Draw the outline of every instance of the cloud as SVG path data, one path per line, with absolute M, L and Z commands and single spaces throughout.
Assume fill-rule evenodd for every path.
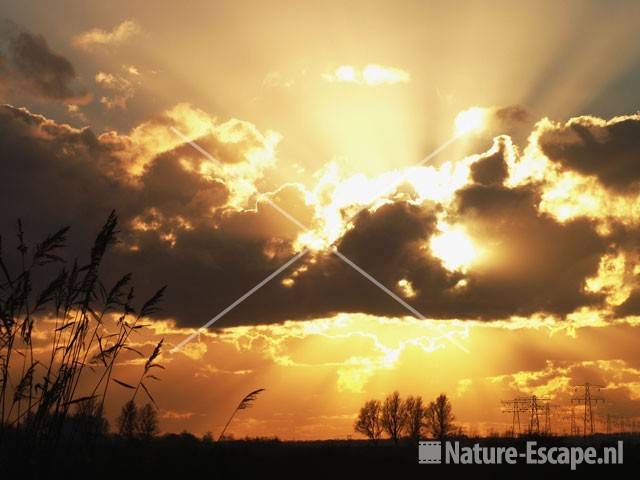
M 583 291 L 586 278 L 597 274 L 600 259 L 608 250 L 607 241 L 599 236 L 591 222 L 582 220 L 561 224 L 548 217 L 539 215 L 536 206 L 538 199 L 536 191 L 528 188 L 512 189 L 495 185 L 473 184 L 459 191 L 448 218 L 453 225 L 463 225 L 485 252 L 486 259 L 466 272 L 449 270 L 445 261 L 437 257 L 429 247 L 429 241 L 439 230 L 438 218 L 442 211 L 435 205 L 415 205 L 406 201 L 397 201 L 360 214 L 337 244 L 340 251 L 383 284 L 400 295 L 406 294 L 402 283 L 410 285 L 412 293 L 407 300 L 425 316 L 435 318 L 495 319 L 544 312 L 565 315 L 580 307 L 599 304 L 602 300 L 600 295 Z M 336 311 L 361 312 L 390 316 L 406 314 L 403 307 L 378 290 L 332 256 L 321 256 L 305 266 L 306 270 L 294 278 L 284 299 L 294 309 L 292 318 L 325 314 Z
M 49 100 L 61 101 L 71 104 L 85 104 L 91 100 L 91 95 L 84 89 L 78 86 L 76 71 L 68 59 L 52 50 L 43 36 L 19 30 L 14 26 L 6 31 L 0 39 L 0 93 L 21 93 Z
M 631 315 L 640 316 L 640 289 L 636 289 L 616 310 L 616 313 L 621 316 L 626 316 Z
M 141 292 L 151 292 L 158 282 L 171 284 L 163 314 L 176 319 L 180 326 L 199 325 L 218 313 L 292 257 L 304 243 L 300 230 L 258 195 L 259 186 L 276 165 L 276 149 L 280 136 L 238 119 L 221 121 L 188 104 L 179 104 L 124 133 L 106 132 L 96 135 L 90 128 L 76 129 L 10 106 L 0 108 L 2 171 L 6 186 L 0 193 L 3 210 L 2 232 L 11 232 L 18 215 L 36 239 L 61 224 L 74 225 L 72 255 L 84 255 L 82 245 L 91 240 L 102 219 L 114 207 L 121 215 L 122 243 L 113 251 L 106 274 L 113 278 L 130 270 L 137 273 Z M 439 319 L 495 320 L 548 314 L 563 318 L 585 309 L 614 317 L 622 311 L 633 312 L 633 287 L 613 301 L 612 290 L 622 280 L 633 285 L 637 256 L 630 255 L 636 234 L 633 226 L 615 223 L 607 231 L 586 212 L 561 220 L 541 208 L 548 184 L 530 176 L 514 183 L 513 177 L 532 155 L 547 169 L 554 165 L 532 144 L 522 154 L 508 136 L 499 136 L 489 151 L 436 167 L 417 167 L 371 179 L 361 176 L 346 180 L 329 172 L 312 191 L 298 184 L 286 184 L 265 195 L 313 229 L 319 238 L 331 238 L 341 252 L 428 317 Z M 360 312 L 388 317 L 406 315 L 404 308 L 332 254 L 315 250 L 218 322 L 219 326 L 259 324 L 327 317 L 340 312 Z M 460 233 L 476 250 L 460 264 L 447 261 L 464 244 L 441 242 L 437 250 L 432 242 L 449 229 Z M 622 251 L 627 263 L 616 279 L 604 259 L 616 258 Z M 175 127 L 212 154 L 210 159 L 193 149 L 170 129 Z M 388 195 L 364 209 L 347 224 L 346 219 L 368 204 L 380 186 L 393 187 Z
M 490 383 L 499 384 L 511 391 L 512 397 L 524 394 L 550 398 L 554 404 L 561 403 L 565 409 L 569 409 L 571 398 L 579 398 L 583 391 L 580 386 L 588 382 L 603 388 L 593 387 L 592 395 L 607 401 L 605 406 L 600 405 L 599 411 L 606 409 L 610 413 L 632 417 L 636 417 L 640 403 L 640 385 L 637 380 L 640 371 L 621 359 L 612 359 L 608 360 L 589 360 L 578 362 L 566 361 L 547 361 L 545 368 L 540 370 L 524 371 L 487 378 Z M 599 421 L 603 420 L 601 412 L 598 412 Z
M 194 323 L 216 308 L 219 294 L 227 302 L 245 282 L 255 282 L 277 266 L 282 257 L 291 251 L 285 244 L 281 250 L 270 233 L 288 222 L 264 206 L 239 208 L 232 205 L 245 202 L 255 191 L 254 181 L 271 161 L 271 137 L 245 122 L 217 122 L 201 112 L 183 105 L 139 126 L 126 136 L 111 132 L 97 136 L 88 128 L 76 129 L 11 106 L 0 107 L 0 143 L 2 175 L 7 185 L 0 194 L 3 211 L 2 232 L 9 232 L 19 216 L 35 239 L 62 224 L 74 225 L 70 256 L 82 256 L 102 218 L 114 207 L 120 214 L 123 241 L 113 254 L 107 276 L 113 278 L 130 270 L 140 271 L 142 291 L 151 292 L 159 276 L 175 280 L 175 303 L 167 302 L 167 312 Z M 188 133 L 197 132 L 201 121 L 212 128 L 197 137 L 219 147 L 214 161 L 196 157 L 168 127 L 177 125 Z M 299 200 L 301 211 L 305 209 L 304 198 L 291 186 L 277 195 Z M 223 274 L 227 279 L 226 286 L 218 283 Z M 161 262 L 152 259 L 159 254 L 165 259 Z M 212 287 L 218 291 L 214 299 L 210 294 Z M 134 174 L 131 165 L 140 165 Z
M 543 153 L 552 161 L 580 174 L 595 177 L 602 185 L 620 194 L 636 190 L 640 181 L 640 142 L 636 139 L 640 138 L 640 115 L 625 116 L 606 120 L 587 116 L 572 119 L 564 124 L 549 124 L 540 132 L 538 140 Z
M 139 24 L 132 20 L 125 20 L 110 30 L 106 30 L 99 28 L 94 28 L 76 35 L 72 40 L 72 44 L 80 49 L 90 50 L 96 47 L 103 46 L 118 46 L 123 44 L 135 36 L 140 35 L 143 31 Z
M 508 166 L 505 158 L 506 150 L 508 147 L 504 137 L 500 137 L 497 143 L 497 147 L 494 152 L 487 155 L 471 165 L 471 176 L 474 183 L 486 186 L 501 186 L 508 177 Z
M 369 64 L 361 69 L 350 65 L 341 65 L 331 72 L 323 74 L 322 77 L 326 82 L 347 83 L 372 86 L 383 85 L 392 85 L 400 83 L 408 83 L 411 78 L 409 72 L 398 68 L 379 65 L 377 64 Z
M 196 414 L 193 412 L 177 412 L 169 410 L 163 410 L 160 414 L 160 418 L 164 420 L 183 420 L 188 419 L 194 416 Z
M 511 189 L 499 186 L 472 185 L 459 192 L 457 208 L 457 221 L 469 226 L 472 238 L 479 238 L 487 248 L 487 259 L 485 264 L 470 272 L 466 277 L 467 285 L 460 293 L 463 304 L 477 315 L 491 317 L 513 314 L 527 315 L 537 311 L 567 314 L 579 307 L 599 303 L 599 296 L 586 294 L 583 287 L 587 278 L 597 272 L 600 257 L 608 251 L 607 242 L 596 233 L 593 223 L 583 219 L 561 224 L 550 218 L 540 215 L 535 207 L 540 198 L 534 189 L 524 188 Z
M 113 109 L 115 108 L 126 109 L 128 101 L 132 99 L 135 93 L 136 86 L 138 82 L 134 79 L 112 73 L 98 72 L 95 76 L 95 83 L 108 92 L 108 95 L 103 95 L 100 99 L 100 103 L 104 105 L 107 109 Z M 136 70 L 129 70 L 133 67 L 128 67 L 127 72 L 134 77 L 139 75 Z

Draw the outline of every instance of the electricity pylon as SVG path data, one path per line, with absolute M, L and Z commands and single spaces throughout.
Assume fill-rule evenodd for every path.
M 595 431 L 594 426 L 593 411 L 592 404 L 603 403 L 605 398 L 593 396 L 591 392 L 592 387 L 599 390 L 604 387 L 600 385 L 596 385 L 586 382 L 585 384 L 576 386 L 576 391 L 578 387 L 584 389 L 584 396 L 570 399 L 572 404 L 584 405 L 583 426 L 583 435 L 587 436 L 588 430 L 592 436 Z
M 522 433 L 521 427 L 520 416 L 520 412 L 527 412 L 528 408 L 523 405 L 522 401 L 518 398 L 514 398 L 513 400 L 504 400 L 501 402 L 503 406 L 501 411 L 504 413 L 512 413 L 512 426 L 511 433 L 514 438 L 516 435 L 516 426 L 518 435 Z
M 540 402 L 547 402 L 551 399 L 548 398 L 538 397 L 535 394 L 530 397 L 520 397 L 516 399 L 526 408 L 523 410 L 529 412 L 530 417 L 529 419 L 529 423 L 528 434 L 541 434 L 540 423 Z
M 579 435 L 579 429 L 576 422 L 575 409 L 575 407 L 572 403 L 571 408 L 571 436 L 575 436 Z
M 544 435 L 552 435 L 551 416 L 552 418 L 551 410 L 558 408 L 560 406 L 551 404 L 548 401 L 544 403 Z
M 575 407 L 572 403 L 570 410 L 566 410 L 562 417 L 563 420 L 570 420 L 570 436 L 576 436 L 580 434 L 579 429 L 576 423 Z

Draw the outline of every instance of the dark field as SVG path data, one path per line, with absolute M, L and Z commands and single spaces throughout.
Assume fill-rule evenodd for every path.
M 54 446 L 44 447 L 40 454 L 28 456 L 14 445 L 5 444 L 0 475 L 17 474 L 31 478 L 43 478 L 53 473 L 97 472 L 101 475 L 125 477 L 144 475 L 155 476 L 203 474 L 215 478 L 225 478 L 247 473 L 283 473 L 296 472 L 300 475 L 336 476 L 346 471 L 373 472 L 387 471 L 402 472 L 428 476 L 435 470 L 441 472 L 476 469 L 481 472 L 528 470 L 534 472 L 553 470 L 570 472 L 569 465 L 526 465 L 523 458 L 515 465 L 418 465 L 418 448 L 414 441 L 403 440 L 397 447 L 390 441 L 382 441 L 375 445 L 365 440 L 281 441 L 274 439 L 252 439 L 217 442 L 202 440 L 189 434 L 163 436 L 147 441 L 137 439 L 127 440 L 117 436 L 109 436 L 96 440 L 94 444 L 74 443 L 58 447 L 57 454 L 53 455 Z M 604 446 L 615 446 L 618 440 L 624 440 L 624 454 L 623 465 L 577 465 L 577 471 L 585 472 L 596 469 L 603 473 L 607 472 L 636 471 L 640 464 L 640 435 L 597 435 L 586 439 L 579 437 L 530 437 L 541 446 L 594 446 L 599 454 Z M 460 446 L 473 446 L 477 441 L 482 446 L 515 446 L 524 452 L 526 439 L 490 438 L 459 438 Z

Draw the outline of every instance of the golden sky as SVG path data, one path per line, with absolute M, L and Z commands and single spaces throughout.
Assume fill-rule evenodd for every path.
M 241 412 L 229 430 L 236 436 L 273 436 L 302 439 L 352 436 L 353 419 L 362 402 L 396 390 L 430 399 L 443 391 L 451 396 L 458 423 L 472 433 L 506 429 L 511 418 L 500 410 L 500 400 L 535 394 L 567 407 L 577 385 L 588 382 L 605 385 L 606 413 L 634 419 L 640 406 L 640 358 L 636 347 L 640 331 L 639 193 L 640 175 L 639 4 L 632 2 L 331 2 L 154 2 L 61 2 L 54 10 L 45 2 L 3 3 L 0 30 L 0 168 L 6 186 L 0 193 L 3 235 L 20 216 L 34 238 L 64 224 L 72 224 L 70 252 L 80 256 L 111 208 L 120 214 L 122 242 L 115 246 L 105 274 L 108 280 L 133 270 L 141 294 L 168 283 L 165 307 L 134 340 L 144 352 L 165 338 L 163 379 L 152 388 L 160 405 L 162 431 L 219 432 L 236 402 L 252 389 L 266 388 L 253 409 Z M 309 252 L 180 351 L 169 350 L 305 248 Z M 334 246 L 403 302 L 394 299 L 329 251 Z M 119 364 L 118 379 L 134 378 L 141 364 L 134 357 Z M 114 388 L 109 414 L 114 416 L 125 394 Z M 45 352 L 48 340 L 44 318 L 38 347 Z M 566 418 L 557 413 L 556 429 L 568 429 Z

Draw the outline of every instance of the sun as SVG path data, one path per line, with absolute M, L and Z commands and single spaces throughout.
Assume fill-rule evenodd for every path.
M 487 110 L 480 107 L 473 107 L 458 113 L 454 121 L 456 135 L 463 135 L 475 131 L 479 131 L 483 129 L 487 118 Z
M 431 238 L 430 243 L 430 247 L 433 255 L 441 260 L 445 268 L 451 271 L 465 271 L 476 261 L 480 253 L 478 249 L 462 227 L 452 227 L 448 225 L 440 226 L 441 233 Z

